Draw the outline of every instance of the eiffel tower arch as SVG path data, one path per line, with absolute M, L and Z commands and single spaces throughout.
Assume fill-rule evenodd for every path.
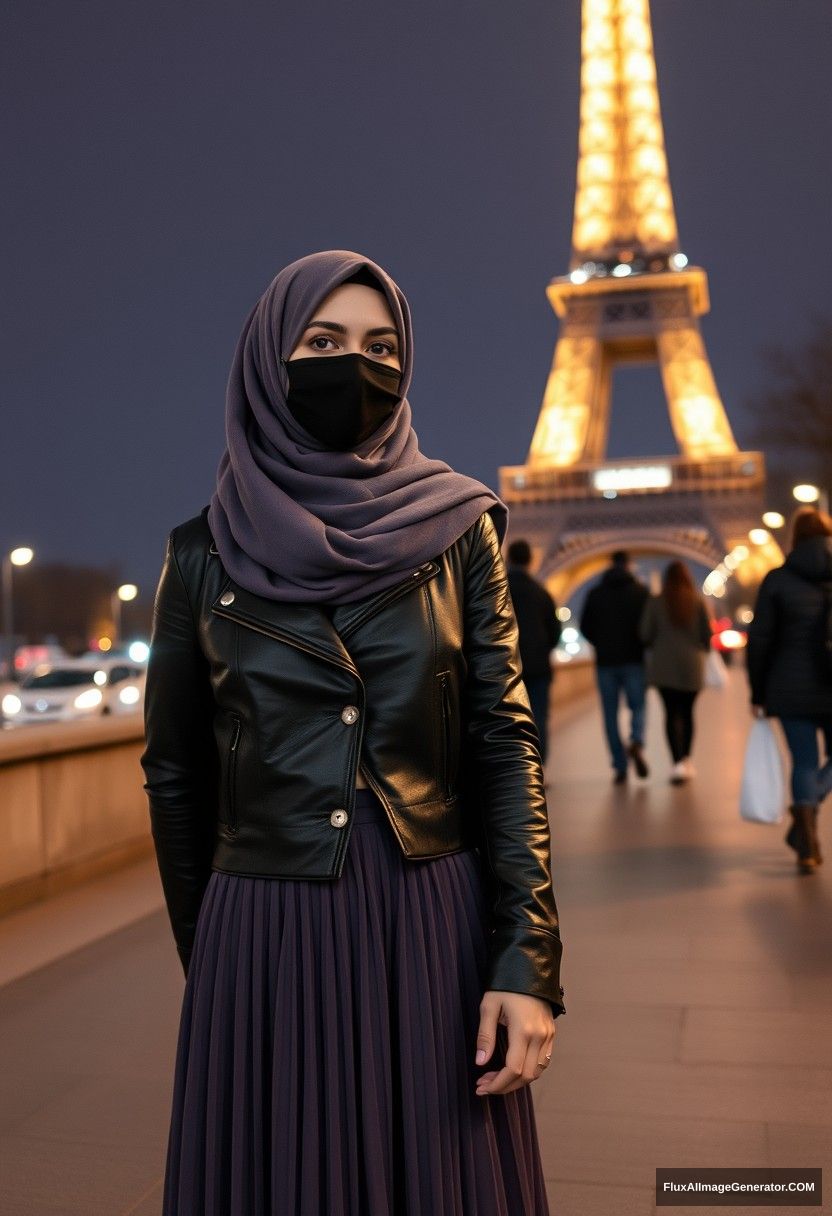
M 710 309 L 706 271 L 690 264 L 680 245 L 667 165 L 652 40 L 649 0 L 583 0 L 579 151 L 569 274 L 552 279 L 546 292 L 561 325 L 538 419 L 524 465 L 500 467 L 500 493 L 511 509 L 510 534 L 526 536 L 539 558 L 538 575 L 562 598 L 602 564 L 612 549 L 671 554 L 715 568 L 732 554 L 732 570 L 742 582 L 752 583 L 783 557 L 773 538 L 750 544 L 748 532 L 758 526 L 764 505 L 765 469 L 763 453 L 739 451 L 713 376 L 698 321 Z M 678 451 L 664 458 L 606 459 L 614 368 L 632 363 L 657 366 Z

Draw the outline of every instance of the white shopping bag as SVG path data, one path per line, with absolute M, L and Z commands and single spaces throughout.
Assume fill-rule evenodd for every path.
M 746 821 L 776 825 L 783 819 L 786 794 L 784 766 L 774 729 L 770 721 L 764 718 L 754 721 L 747 740 L 740 794 L 740 816 Z
M 723 689 L 727 686 L 728 679 L 726 664 L 721 654 L 717 650 L 710 648 L 705 661 L 704 680 L 705 686 L 710 688 Z

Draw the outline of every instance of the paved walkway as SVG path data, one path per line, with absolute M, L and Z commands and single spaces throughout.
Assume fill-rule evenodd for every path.
M 698 703 L 695 757 L 700 775 L 689 787 L 670 787 L 658 699 L 650 700 L 649 751 L 654 777 L 622 789 L 608 785 L 599 715 L 575 717 L 553 733 L 551 809 L 556 879 L 565 945 L 566 1016 L 560 1019 L 554 1069 L 537 1086 L 537 1103 L 553 1216 L 641 1216 L 654 1212 L 655 1167 L 827 1166 L 826 1187 L 832 1187 L 832 827 L 826 814 L 822 835 L 829 861 L 812 877 L 797 876 L 780 828 L 745 824 L 738 817 L 737 798 L 743 746 L 748 724 L 744 674 L 738 671 L 725 692 L 704 691 Z M 712 1213 L 716 1209 L 695 1207 L 678 1211 Z M 784 1213 L 796 1210 L 766 1207 L 760 1211 Z
M 533 1087 L 553 1216 L 651 1216 L 655 1166 L 825 1165 L 832 1186 L 832 838 L 827 815 L 822 834 L 830 860 L 815 877 L 797 877 L 781 840 L 782 830 L 741 824 L 735 807 L 746 722 L 744 685 L 736 678 L 727 693 L 705 692 L 699 703 L 698 780 L 684 790 L 669 787 L 657 703 L 651 702 L 649 754 L 656 774 L 649 782 L 611 788 L 595 706 L 562 711 L 554 722 L 550 771 L 556 885 L 562 913 L 568 1014 L 561 1020 L 550 1072 Z M 0 995 L 0 1211 L 5 1216 L 157 1216 L 182 979 L 151 865 L 124 874 L 124 884 L 91 883 L 85 895 L 42 904 L 17 923 L 39 968 L 28 973 L 21 950 Z M 58 935 L 64 948 L 76 934 L 78 948 L 60 958 L 49 945 Z M 0 954 L 10 941 L 12 922 L 0 922 Z M 775 1216 L 794 1209 L 764 1208 Z

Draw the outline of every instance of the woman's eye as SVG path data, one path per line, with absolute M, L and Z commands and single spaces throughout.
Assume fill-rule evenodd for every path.
M 322 334 L 317 335 L 310 339 L 309 344 L 311 348 L 320 351 L 326 351 L 334 348 L 338 345 L 330 336 Z M 387 357 L 395 355 L 396 351 L 395 346 L 389 343 L 380 340 L 370 344 L 369 349 L 372 354 L 378 357 Z

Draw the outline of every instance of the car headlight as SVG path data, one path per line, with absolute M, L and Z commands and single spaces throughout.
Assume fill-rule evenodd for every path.
M 127 685 L 119 691 L 119 701 L 125 705 L 134 705 L 138 703 L 141 694 L 138 686 L 132 685 Z
M 77 696 L 76 696 L 73 703 L 75 708 L 82 709 L 95 708 L 103 700 L 101 689 L 95 688 L 86 690 Z
M 11 693 L 4 696 L 1 703 L 3 713 L 10 716 L 19 713 L 22 707 L 22 703 L 19 697 Z

